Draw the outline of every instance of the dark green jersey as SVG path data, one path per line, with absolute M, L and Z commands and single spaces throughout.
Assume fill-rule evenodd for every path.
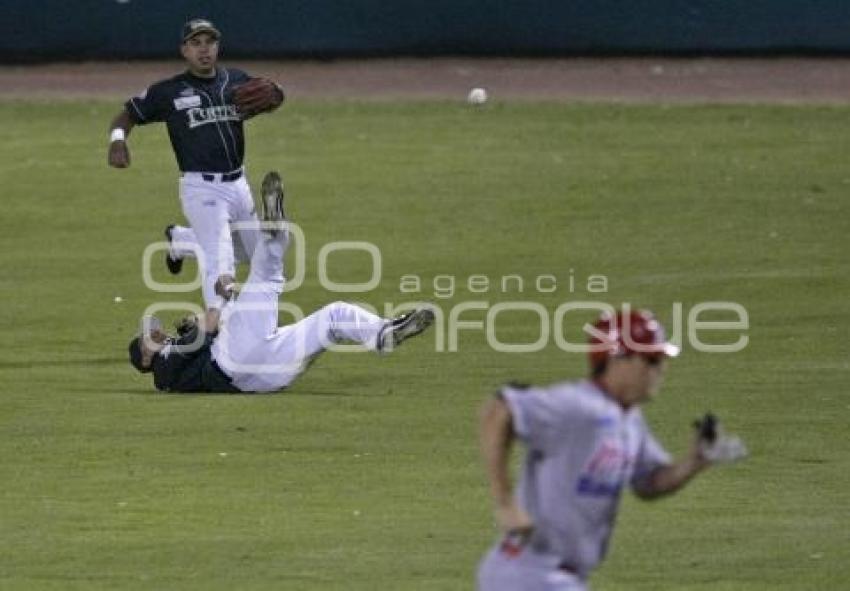
M 207 334 L 198 342 L 198 328 L 194 328 L 182 336 L 171 342 L 159 353 L 155 355 L 152 364 L 155 385 L 158 390 L 188 393 L 192 392 L 232 393 L 241 391 L 232 385 L 230 380 L 217 366 L 211 356 L 211 346 L 214 340 L 214 336 Z
M 214 78 L 203 79 L 186 72 L 154 84 L 138 96 L 129 99 L 124 106 L 133 122 L 140 125 L 156 122 L 165 122 L 179 168 L 182 172 L 201 172 L 224 173 L 237 170 L 243 165 L 244 143 L 243 120 L 233 101 L 233 88 L 249 79 L 246 73 L 239 69 L 219 67 Z

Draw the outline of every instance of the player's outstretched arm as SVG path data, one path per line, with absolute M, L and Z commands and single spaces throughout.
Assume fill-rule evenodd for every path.
M 699 439 L 695 438 L 687 454 L 682 458 L 668 465 L 656 468 L 646 480 L 641 485 L 634 488 L 635 493 L 641 498 L 647 500 L 655 499 L 674 492 L 680 489 L 693 477 L 711 464 L 700 452 Z
M 514 437 L 510 409 L 502 398 L 492 398 L 485 404 L 481 414 L 479 443 L 495 507 L 495 516 L 499 527 L 507 533 L 526 535 L 532 530 L 533 524 L 531 518 L 517 502 L 513 494 L 513 489 L 509 472 L 509 459 Z
M 122 110 L 113 120 L 110 126 L 110 140 L 108 154 L 108 164 L 113 167 L 118 168 L 127 168 L 130 164 L 130 157 L 126 139 L 134 125 L 132 120 L 126 110 Z
M 710 465 L 736 462 L 748 456 L 748 451 L 742 440 L 737 436 L 726 433 L 715 416 L 710 413 L 694 423 L 696 432 L 687 455 L 675 463 L 656 469 L 645 481 L 634 487 L 636 494 L 645 499 L 653 499 L 674 492 L 682 487 L 694 476 Z

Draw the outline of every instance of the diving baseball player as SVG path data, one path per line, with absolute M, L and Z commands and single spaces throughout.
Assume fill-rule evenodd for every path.
M 183 26 L 181 52 L 188 66 L 185 72 L 153 84 L 139 95 L 128 100 L 112 122 L 108 159 L 109 166 L 126 169 L 130 164 L 127 137 L 134 126 L 158 122 L 165 122 L 180 172 L 179 191 L 183 212 L 190 224 L 192 231 L 179 237 L 198 244 L 204 278 L 202 285 L 203 299 L 208 310 L 219 310 L 224 300 L 215 293 L 214 284 L 220 275 L 235 275 L 234 246 L 229 227 L 230 222 L 257 220 L 250 188 L 244 173 L 244 120 L 264 112 L 270 112 L 281 105 L 285 97 L 280 86 L 265 78 L 251 78 L 242 70 L 217 66 L 220 32 L 209 20 L 192 19 Z M 237 248 L 250 257 L 255 245 L 253 233 L 239 231 Z M 171 251 L 166 259 L 171 273 L 179 272 L 183 253 Z M 171 241 L 173 228 L 169 227 L 165 232 Z
M 735 461 L 747 453 L 739 438 L 723 434 L 708 415 L 687 456 L 674 462 L 652 434 L 638 406 L 650 399 L 659 387 L 667 358 L 676 356 L 680 350 L 665 339 L 663 328 L 650 312 L 625 309 L 615 316 L 605 315 L 594 325 L 590 343 L 591 378 L 584 381 L 560 383 L 544 387 L 508 385 L 486 404 L 481 418 L 480 447 L 485 461 L 496 517 L 503 534 L 481 561 L 478 572 L 478 591 L 586 591 L 587 577 L 605 556 L 623 489 L 628 486 L 642 499 L 652 499 L 674 492 L 712 463 Z M 527 449 L 516 494 L 510 489 L 509 454 L 514 439 L 520 439 Z
M 284 286 L 283 259 L 289 240 L 283 209 L 283 195 L 278 175 L 272 171 L 263 182 L 264 231 L 258 231 L 248 279 L 238 294 L 234 293 L 222 309 L 218 334 L 206 333 L 197 325 L 187 327 L 177 339 L 163 333 L 157 320 L 147 322 L 142 334 L 134 338 L 129 345 L 129 361 L 140 373 L 152 372 L 156 389 L 177 392 L 270 392 L 284 389 L 305 370 L 314 358 L 335 343 L 352 340 L 380 353 L 389 352 L 403 341 L 422 332 L 432 324 L 435 314 L 427 308 L 421 308 L 392 320 L 385 320 L 357 306 L 343 302 L 332 303 L 292 325 L 277 327 L 278 300 Z

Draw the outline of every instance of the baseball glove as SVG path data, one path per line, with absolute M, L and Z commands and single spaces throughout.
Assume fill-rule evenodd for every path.
M 233 98 L 234 103 L 245 120 L 261 113 L 269 112 L 280 106 L 284 100 L 284 93 L 280 86 L 268 78 L 259 77 L 250 79 L 234 89 Z
M 184 317 L 175 323 L 176 330 L 179 337 L 183 337 L 190 333 L 198 327 L 198 318 L 193 315 Z

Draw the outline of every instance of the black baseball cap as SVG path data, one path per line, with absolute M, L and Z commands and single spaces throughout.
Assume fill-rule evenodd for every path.
M 146 367 L 142 365 L 142 358 L 143 356 L 141 348 L 141 342 L 142 336 L 138 336 L 130 341 L 129 348 L 129 360 L 132 366 L 140 372 L 143 373 L 147 373 L 153 371 L 151 366 Z
M 182 42 L 184 43 L 188 40 L 196 35 L 203 33 L 207 33 L 218 39 L 221 37 L 221 33 L 210 20 L 199 18 L 188 20 L 183 26 L 182 31 Z
M 130 341 L 128 349 L 129 355 L 129 360 L 132 366 L 140 372 L 145 373 L 151 372 L 153 363 L 147 367 L 142 366 L 143 355 L 141 347 L 143 336 L 149 334 L 154 330 L 162 330 L 162 323 L 156 316 L 148 315 L 142 317 L 140 324 L 140 330 L 137 336 Z

